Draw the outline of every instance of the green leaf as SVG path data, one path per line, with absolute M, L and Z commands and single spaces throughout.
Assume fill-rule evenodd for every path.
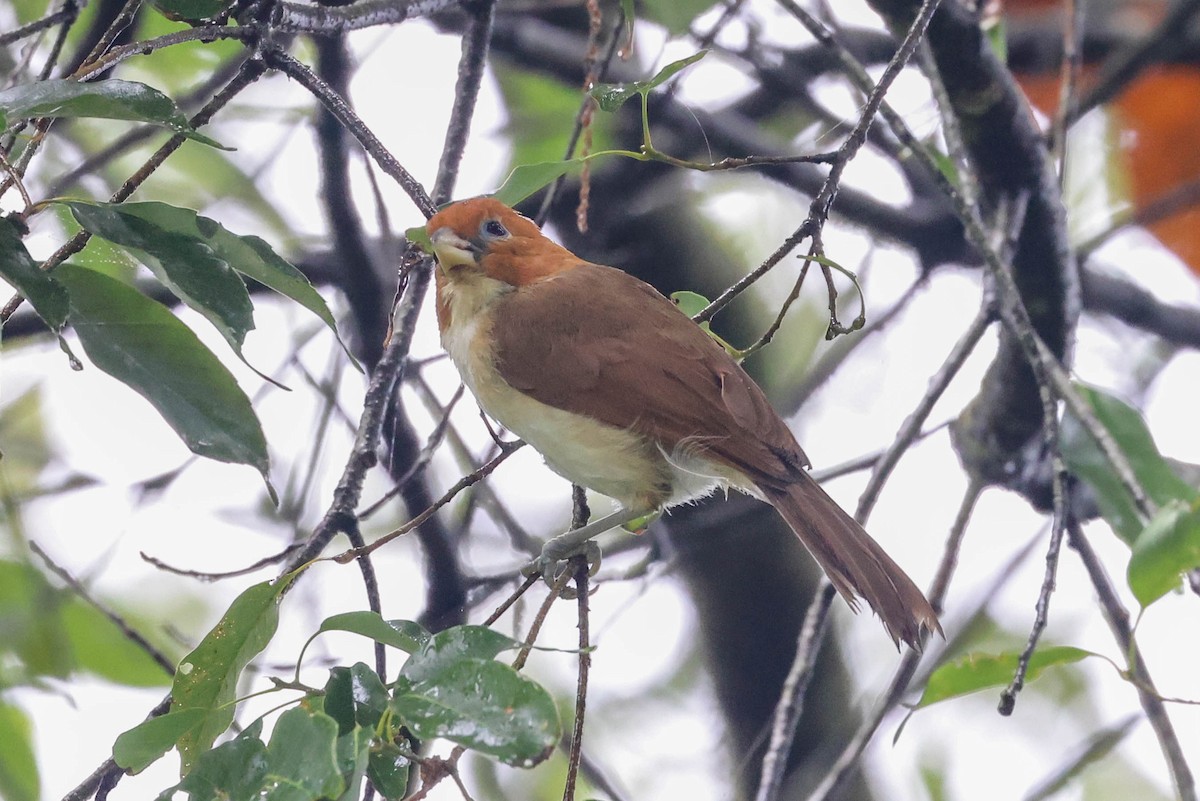
M 169 685 L 172 677 L 151 656 L 133 642 L 108 618 L 93 607 L 79 599 L 74 599 L 62 608 L 62 618 L 64 629 L 79 668 L 96 674 L 116 683 L 137 687 L 156 687 Z
M 81 225 L 93 234 L 132 250 L 173 293 L 212 322 L 240 356 L 245 334 L 254 327 L 251 300 L 238 272 L 291 299 L 316 315 L 337 336 L 336 322 L 324 299 L 297 268 L 275 253 L 267 242 L 256 236 L 233 234 L 219 223 L 192 210 L 157 202 L 111 204 L 70 201 L 66 204 Z
M 434 251 L 432 242 L 425 226 L 416 226 L 405 230 L 405 236 L 408 241 L 418 246 L 424 253 L 433 255 Z
M 393 742 L 384 742 L 380 748 L 371 750 L 368 762 L 367 775 L 374 787 L 386 801 L 392 801 L 404 798 L 407 794 L 410 761 Z
M 923 708 L 938 702 L 985 689 L 1005 686 L 1012 680 L 1020 657 L 1018 651 L 995 655 L 970 654 L 940 666 L 933 673 L 916 708 Z M 1037 649 L 1031 658 L 1026 676 L 1027 683 L 1035 680 L 1046 667 L 1075 663 L 1095 653 L 1070 646 L 1051 646 Z
M 983 26 L 989 45 L 1001 63 L 1007 63 L 1008 47 L 1006 26 L 1004 16 L 997 14 L 988 14 Z
M 0 217 L 0 275 L 27 299 L 41 318 L 55 332 L 62 328 L 68 315 L 68 297 L 66 289 L 48 273 L 41 270 L 26 249 L 19 235 L 16 225 L 9 219 Z
M 209 138 L 196 133 L 172 100 L 157 90 L 142 83 L 113 79 L 96 82 L 82 82 L 65 79 L 50 79 L 19 85 L 0 92 L 0 108 L 9 120 L 70 117 L 83 117 L 145 122 L 164 126 L 210 146 L 222 147 Z
M 190 801 L 218 801 L 252 801 L 258 798 L 266 779 L 268 768 L 267 748 L 261 740 L 262 720 L 258 719 L 235 738 L 204 753 L 200 756 L 191 772 L 173 789 L 188 792 Z M 170 797 L 173 793 L 169 790 L 164 796 Z
M 333 631 L 342 631 L 360 635 L 411 654 L 417 651 L 431 639 L 431 634 L 416 622 L 405 620 L 385 620 L 376 612 L 364 610 L 333 615 L 323 620 L 317 633 Z
M 70 292 L 70 320 L 88 356 L 100 369 L 123 382 L 147 399 L 194 453 L 221 461 L 251 465 L 268 480 L 269 458 L 263 431 L 248 399 L 226 367 L 200 341 L 194 333 L 163 306 L 119 281 L 75 265 L 63 264 L 54 273 Z
M 415 684 L 406 692 L 398 692 L 391 706 L 418 738 L 425 739 L 440 737 L 493 756 L 508 764 L 530 768 L 549 756 L 559 739 L 560 729 L 556 705 L 545 689 L 508 666 L 489 659 L 464 658 L 456 661 L 430 678 Z
M 1183 574 L 1200 566 L 1200 509 L 1180 500 L 1173 500 L 1163 505 L 1134 542 L 1127 573 L 1129 586 L 1143 609 L 1178 586 Z
M 240 357 L 246 334 L 254 328 L 253 307 L 245 284 L 227 261 L 221 259 L 209 242 L 216 224 L 189 211 L 158 203 L 138 204 L 117 204 L 71 201 L 65 203 L 81 226 L 91 233 L 133 251 L 138 257 L 172 293 L 211 322 Z M 202 228 L 196 224 L 200 219 L 211 224 Z
M 1191 502 L 1200 496 L 1197 491 L 1179 478 L 1160 454 L 1140 413 L 1116 397 L 1084 384 L 1075 384 L 1075 388 L 1088 403 L 1097 418 L 1129 461 L 1136 478 L 1150 498 L 1160 507 L 1175 499 Z M 1101 513 L 1121 539 L 1131 546 L 1143 529 L 1136 506 L 1103 453 L 1074 416 L 1068 413 L 1064 418 L 1060 440 L 1063 455 L 1069 469 L 1092 487 Z
M 1123 720 L 1095 731 L 1082 746 L 1075 746 L 1073 755 L 1061 766 L 1027 792 L 1023 801 L 1042 801 L 1053 797 L 1065 789 L 1091 766 L 1106 762 L 1111 753 L 1128 735 L 1142 719 L 1140 715 L 1135 714 L 1128 716 Z M 1111 795 L 1095 797 L 1122 798 L 1137 798 L 1141 801 L 1148 801 L 1148 796 L 1139 794 L 1115 793 Z M 1091 794 L 1085 790 L 1080 797 L 1091 798 Z
M 0 562 L 0 624 L 3 628 L 0 638 L 0 665 L 8 662 L 7 654 L 13 654 L 26 671 L 35 676 L 44 675 L 66 677 L 75 666 L 73 655 L 64 631 L 60 612 L 67 599 L 63 593 L 49 584 L 41 573 L 29 564 L 6 560 Z
M 118 736 L 113 745 L 113 759 L 117 765 L 136 774 L 140 772 L 160 758 L 183 738 L 203 724 L 206 712 L 201 709 L 173 710 L 169 713 L 149 719 Z
M 714 0 L 644 0 L 643 7 L 645 18 L 662 24 L 673 35 L 678 35 L 687 31 L 695 19 L 714 5 Z
M 52 447 L 48 441 L 42 403 L 42 386 L 36 383 L 14 397 L 6 398 L 7 402 L 0 410 L 0 445 L 3 455 L 5 491 L 15 496 L 35 495 L 44 484 L 41 478 L 42 471 L 52 460 Z
M 23 710 L 0 701 L 0 740 L 4 745 L 0 750 L 0 796 L 9 801 L 38 801 L 40 794 L 40 781 L 35 757 L 32 746 L 32 728 Z
M 506 112 L 503 133 L 510 144 L 509 169 L 516 165 L 548 162 L 563 158 L 572 133 L 573 122 L 578 112 L 580 103 L 579 88 L 575 83 L 567 83 L 551 75 L 534 72 L 525 68 L 501 63 L 492 64 Z M 608 115 L 592 115 L 590 122 L 591 151 L 607 149 L 614 138 L 611 132 L 616 121 Z
M 338 797 L 337 801 L 359 801 L 362 781 L 367 772 L 372 736 L 371 729 L 356 727 L 350 731 L 339 736 L 336 742 L 336 756 L 344 787 L 342 794 Z
M 225 0 L 154 0 L 153 4 L 156 9 L 170 20 L 200 20 L 212 18 L 226 8 L 230 4 Z
M 321 713 L 311 713 L 302 708 L 294 708 L 282 714 L 276 724 L 267 747 L 269 764 L 262 799 L 272 801 L 312 801 L 323 798 L 337 798 L 346 790 L 339 766 L 336 744 L 338 727 L 333 719 Z
M 228 728 L 234 717 L 234 704 L 237 681 L 246 665 L 267 645 L 277 629 L 279 600 L 291 577 L 284 577 L 274 582 L 265 582 L 251 586 L 239 595 L 222 618 L 194 650 L 183 659 L 178 668 L 172 690 L 172 711 L 197 709 L 203 713 L 201 724 L 181 738 L 178 743 L 185 776 L 202 752 L 207 751 L 218 736 Z
M 516 166 L 503 183 L 491 196 L 510 206 L 514 206 L 561 176 L 578 171 L 586 161 L 609 156 L 621 156 L 643 161 L 648 160 L 644 154 L 621 150 L 606 150 L 592 153 L 587 156 L 564 160 Z
M 373 730 L 388 707 L 388 692 L 372 668 L 360 661 L 351 667 L 339 666 L 332 668 L 326 685 L 323 706 L 324 712 L 338 722 L 340 735 L 344 736 L 358 725 Z
M 522 646 L 520 642 L 484 626 L 472 625 L 454 626 L 434 635 L 404 665 L 399 674 L 404 678 L 415 683 L 432 677 L 464 660 L 492 660 L 497 654 Z
M 516 166 L 492 196 L 509 206 L 513 206 L 564 175 L 579 169 L 584 162 L 580 159 L 566 160 Z
M 710 304 L 709 299 L 702 295 L 691 291 L 682 290 L 671 293 L 670 298 L 688 317 L 693 317 L 698 314 Z M 709 321 L 699 322 L 699 327 L 710 337 L 719 344 L 732 356 L 736 359 L 742 358 L 743 354 L 736 348 L 713 331 Z
M 597 102 L 601 110 L 607 112 L 615 112 L 628 100 L 636 95 L 647 96 L 651 91 L 667 81 L 683 69 L 698 61 L 706 55 L 708 51 L 702 50 L 686 58 L 675 61 L 662 68 L 654 77 L 647 81 L 639 81 L 622 84 L 600 84 L 591 89 L 590 93 Z

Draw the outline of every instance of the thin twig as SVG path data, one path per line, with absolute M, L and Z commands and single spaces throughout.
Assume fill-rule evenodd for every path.
M 248 566 L 228 571 L 216 572 L 207 572 L 175 567 L 143 551 L 139 552 L 142 559 L 162 571 L 207 582 L 222 580 L 249 574 L 268 566 L 280 563 L 303 545 L 300 543 L 292 543 L 279 552 L 262 558 Z
M 1087 0 L 1067 0 L 1064 18 L 1062 65 L 1060 71 L 1060 89 L 1058 103 L 1054 119 L 1050 149 L 1052 157 L 1057 166 L 1060 190 L 1065 178 L 1067 158 L 1067 134 L 1069 126 L 1068 114 L 1073 104 L 1082 61 L 1082 49 L 1080 39 L 1083 34 L 1083 6 Z
M 1078 552 L 1100 601 L 1101 609 L 1120 650 L 1130 660 L 1129 669 L 1137 679 L 1134 683 L 1143 709 L 1155 733 L 1172 775 L 1176 790 L 1181 801 L 1196 801 L 1197 797 L 1195 782 L 1182 748 L 1161 698 L 1154 686 L 1147 667 L 1133 638 L 1129 615 L 1116 592 L 1102 564 L 1092 548 L 1077 520 L 1072 519 L 1068 528 L 1070 546 Z
M 436 207 L 418 181 L 391 154 L 378 138 L 339 95 L 305 65 L 278 47 L 270 47 L 265 50 L 263 56 L 267 65 L 289 76 L 301 84 L 357 139 L 362 147 L 377 163 L 382 170 L 396 181 L 425 216 L 430 218 L 436 211 Z
M 540 576 L 532 575 L 527 577 L 509 597 L 497 607 L 481 625 L 489 627 L 493 624 L 529 589 L 538 582 Z
M 378 581 L 369 553 L 365 553 L 356 560 L 359 567 L 368 601 L 368 608 L 382 617 L 382 607 L 380 598 Z M 376 641 L 374 645 L 374 652 L 376 673 L 382 683 L 387 684 L 386 651 L 383 643 Z M 352 546 L 358 548 L 364 547 L 365 543 L 357 521 L 352 521 L 343 532 Z
M 36 542 L 30 541 L 29 546 L 32 551 L 43 560 L 47 567 L 64 581 L 72 592 L 114 624 L 126 638 L 143 651 L 169 676 L 173 676 L 175 672 L 175 663 L 122 618 L 99 601 L 73 576 L 64 568 L 57 564 Z
M 534 617 L 522 646 L 512 664 L 513 669 L 519 671 L 524 667 L 552 605 L 559 597 L 566 586 L 572 579 L 572 571 L 564 570 L 555 580 L 551 586 L 550 591 Z
M 7 45 L 51 27 L 61 22 L 73 20 L 78 11 L 78 7 L 72 3 L 67 3 L 60 9 L 38 20 L 31 22 L 7 32 L 0 33 L 0 46 Z
M 265 65 L 258 59 L 248 59 L 231 81 L 191 118 L 190 124 L 194 129 L 208 123 L 214 115 L 234 97 L 259 78 L 265 72 Z M 131 176 L 110 196 L 110 202 L 119 203 L 125 200 L 160 167 L 162 163 L 187 140 L 182 133 L 173 136 L 165 143 Z M 83 248 L 90 239 L 88 231 L 81 231 L 55 251 L 39 268 L 44 271 L 50 271 Z M 0 312 L 0 325 L 7 322 L 23 301 L 22 295 L 14 295 Z
M 903 422 L 896 436 L 876 463 L 870 479 L 860 496 L 855 516 L 860 522 L 865 522 L 879 495 L 899 460 L 919 435 L 921 427 L 944 392 L 976 346 L 993 319 L 986 300 L 966 330 L 956 343 L 938 371 L 930 380 L 929 386 L 916 407 Z
M 462 478 L 457 482 L 432 505 L 418 515 L 399 527 L 377 539 L 369 545 L 353 548 L 337 556 L 333 559 L 340 563 L 346 563 L 364 554 L 369 554 L 400 536 L 406 534 L 419 526 L 466 488 L 484 479 L 514 452 L 524 446 L 524 442 L 517 441 L 505 444 L 498 455 L 473 472 Z
M 821 189 L 811 202 L 808 217 L 760 266 L 725 290 L 694 318 L 698 322 L 708 320 L 775 266 L 805 238 L 818 237 L 837 195 L 844 169 L 866 141 L 866 136 L 883 103 L 884 96 L 915 50 L 933 13 L 939 4 L 939 0 L 925 0 L 900 46 L 877 83 L 871 89 L 868 100 L 855 127 L 839 149 Z M 819 27 L 818 23 L 792 0 L 779 0 L 782 6 L 808 26 L 807 19 Z
M 589 627 L 589 593 L 588 588 L 590 567 L 585 556 L 578 556 L 571 559 L 572 564 L 577 598 L 579 639 L 578 670 L 574 724 L 568 758 L 567 774 L 563 794 L 563 801 L 574 801 L 576 783 L 581 757 L 589 672 L 591 661 L 591 651 Z
M 73 76 L 77 81 L 89 81 L 134 56 L 145 55 L 176 45 L 198 41 L 206 43 L 215 40 L 234 39 L 249 43 L 258 38 L 259 34 L 256 30 L 250 28 L 230 27 L 210 25 L 187 29 L 132 43 L 115 48 L 80 67 Z
M 112 777 L 122 775 L 125 771 L 116 765 L 111 756 L 103 762 L 82 782 L 65 795 L 61 801 L 85 801 L 93 796 L 102 785 L 106 786 L 112 781 Z M 167 695 L 146 716 L 146 720 L 161 716 L 167 713 L 171 704 L 171 696 Z
M 417 17 L 429 15 L 460 4 L 460 0 L 362 0 L 349 6 L 314 5 L 281 1 L 273 7 L 269 26 L 274 30 L 285 32 L 307 33 L 315 35 L 333 35 L 376 26 L 397 24 Z
M 451 399 L 441 410 L 438 421 L 415 460 L 409 465 L 401 476 L 394 480 L 393 485 L 384 495 L 357 514 L 359 521 L 367 519 L 400 493 L 405 485 L 410 481 L 428 465 L 435 451 L 441 444 L 449 428 L 450 414 L 464 394 L 464 386 L 460 384 Z
M 432 195 L 435 207 L 451 199 L 462 158 L 469 137 L 474 110 L 480 91 L 487 61 L 494 21 L 496 0 L 477 0 L 470 4 L 472 22 L 462 40 L 462 53 L 459 63 L 453 103 Z
M 1093 108 L 1114 98 L 1150 65 L 1168 61 L 1186 40 L 1193 18 L 1200 10 L 1200 0 L 1178 0 L 1150 34 L 1109 58 L 1091 88 L 1067 114 L 1068 123 L 1073 123 Z
M 860 765 L 860 757 L 889 712 L 900 702 L 911 683 L 923 654 L 922 650 L 908 649 L 897 667 L 887 688 L 871 712 L 861 724 L 806 801 L 824 801 L 835 796 L 842 788 L 845 782 Z M 939 565 L 929 589 L 928 598 L 935 611 L 941 614 L 949 584 L 957 565 L 962 543 L 976 503 L 983 490 L 982 482 L 973 482 L 967 488 L 949 533 Z
M 776 705 L 770 743 L 763 759 L 759 785 L 755 797 L 756 801 L 774 801 L 778 798 L 796 728 L 802 713 L 806 692 L 829 619 L 828 613 L 836 592 L 827 579 L 822 578 L 808 609 L 797 640 L 795 657 L 781 690 L 780 698 Z
M 82 69 L 105 54 L 114 42 L 126 28 L 132 25 L 142 4 L 142 0 L 126 0 L 126 1 L 88 55 L 82 62 L 79 69 Z M 79 74 L 77 69 L 75 76 Z
M 585 125 L 589 124 L 596 103 L 589 93 L 592 87 L 603 80 L 623 38 L 623 31 L 626 21 L 624 7 L 619 8 L 609 44 L 603 59 L 598 62 L 590 57 L 585 64 L 585 78 L 582 96 L 573 124 L 565 151 L 564 159 L 568 160 L 575 157 L 577 146 Z M 566 179 L 564 175 L 559 177 L 548 187 L 538 211 L 534 218 L 539 226 L 545 222 L 555 198 Z

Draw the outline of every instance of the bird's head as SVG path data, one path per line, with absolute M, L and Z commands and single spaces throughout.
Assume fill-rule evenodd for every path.
M 440 267 L 440 278 L 452 283 L 477 280 L 481 275 L 511 287 L 519 287 L 574 266 L 580 261 L 573 254 L 545 237 L 535 223 L 496 199 L 485 197 L 478 197 L 446 206 L 431 218 L 426 227 Z
M 436 272 L 439 324 L 443 332 L 455 322 L 465 322 L 492 308 L 498 300 L 519 288 L 572 268 L 581 263 L 573 254 L 545 237 L 535 223 L 494 198 L 479 197 L 450 204 L 429 219 L 426 229 L 440 267 Z

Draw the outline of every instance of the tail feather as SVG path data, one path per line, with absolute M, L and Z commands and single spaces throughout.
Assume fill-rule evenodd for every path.
M 854 519 L 843 510 L 805 473 L 799 480 L 782 488 L 759 486 L 766 498 L 778 511 L 826 573 L 836 589 L 857 612 L 857 598 L 864 598 L 881 620 L 895 642 L 903 641 L 917 650 L 921 647 L 924 633 L 942 631 L 935 612 L 919 588 Z

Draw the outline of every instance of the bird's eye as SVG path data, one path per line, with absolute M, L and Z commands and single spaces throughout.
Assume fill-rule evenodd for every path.
M 503 224 L 496 220 L 489 220 L 484 225 L 483 229 L 485 234 L 494 238 L 500 238 L 507 237 L 509 233 Z

